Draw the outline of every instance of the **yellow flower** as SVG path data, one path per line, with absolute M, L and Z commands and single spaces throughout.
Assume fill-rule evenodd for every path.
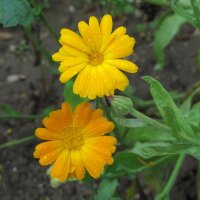
M 114 153 L 116 141 L 115 137 L 109 136 L 105 136 L 105 134 L 113 130 L 114 124 L 103 117 L 103 112 L 101 109 L 93 110 L 88 103 L 82 103 L 77 106 L 74 112 L 68 103 L 62 103 L 61 109 L 51 112 L 49 116 L 43 119 L 43 123 L 46 128 L 38 128 L 35 133 L 38 138 L 45 140 L 50 140 L 37 145 L 34 153 L 34 157 L 39 159 L 39 163 L 42 165 L 49 165 L 53 164 L 51 170 L 51 176 L 63 182 L 68 178 L 77 178 L 80 180 L 84 178 L 86 169 L 93 178 L 98 178 L 103 170 L 105 165 L 113 163 L 112 153 Z
M 112 32 L 112 17 L 109 15 L 104 15 L 99 25 L 99 23 L 96 17 L 90 17 L 88 24 L 83 21 L 79 22 L 78 27 L 81 36 L 70 30 L 65 28 L 61 30 L 61 36 L 59 41 L 62 46 L 58 52 L 53 55 L 53 60 L 60 62 L 59 72 L 61 72 L 60 81 L 64 83 L 77 74 L 78 74 L 74 84 L 73 90 L 75 94 L 79 94 L 82 98 L 87 97 L 94 100 L 97 96 L 101 97 L 105 95 L 108 96 L 113 95 L 115 89 L 124 90 L 129 82 L 127 78 L 120 70 L 131 73 L 136 73 L 138 69 L 136 65 L 130 61 L 121 59 L 128 56 L 133 53 L 133 47 L 135 43 L 135 39 L 126 35 L 126 28 L 121 26 Z

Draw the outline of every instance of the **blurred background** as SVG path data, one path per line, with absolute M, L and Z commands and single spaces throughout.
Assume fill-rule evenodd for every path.
M 134 54 L 129 58 L 139 66 L 139 74 L 129 75 L 130 85 L 124 94 L 129 94 L 138 108 L 150 116 L 154 112 L 146 106 L 151 105 L 148 85 L 142 81 L 141 76 L 146 75 L 152 76 L 160 81 L 171 93 L 175 99 L 182 98 L 192 90 L 200 79 L 200 45 L 199 22 L 194 21 L 195 12 L 189 0 L 174 1 L 162 0 L 46 0 L 0 0 L 0 131 L 0 200 L 54 200 L 67 199 L 71 200 L 94 199 L 94 192 L 98 187 L 99 180 L 93 183 L 91 191 L 91 185 L 87 183 L 69 182 L 54 189 L 46 172 L 47 168 L 41 167 L 36 159 L 32 156 L 35 145 L 39 142 L 34 139 L 33 135 L 35 128 L 41 126 L 40 119 L 51 110 L 59 107 L 61 102 L 68 98 L 71 102 L 73 98 L 70 93 L 73 84 L 64 85 L 59 82 L 58 63 L 52 62 L 51 55 L 59 49 L 58 39 L 60 29 L 64 27 L 77 31 L 77 23 L 81 20 L 87 21 L 90 16 L 94 15 L 100 19 L 105 13 L 112 14 L 114 22 L 114 27 L 125 26 L 129 35 L 136 38 Z M 126 200 L 139 199 L 152 199 L 155 192 L 169 172 L 168 167 L 163 166 L 163 168 L 154 168 L 142 174 L 138 174 L 136 179 L 132 180 L 128 177 L 121 177 L 116 190 L 117 198 Z M 197 170 L 197 162 L 193 158 L 188 157 L 173 189 L 171 199 L 197 199 L 196 188 L 198 184 L 196 180 Z

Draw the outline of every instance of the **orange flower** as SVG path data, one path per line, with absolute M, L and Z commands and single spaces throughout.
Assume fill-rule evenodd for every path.
M 103 117 L 103 112 L 101 109 L 93 110 L 88 103 L 82 103 L 77 106 L 73 113 L 71 106 L 67 103 L 63 103 L 60 110 L 51 112 L 49 116 L 43 119 L 43 123 L 46 128 L 40 128 L 36 129 L 36 136 L 39 138 L 47 141 L 37 145 L 34 153 L 34 157 L 39 159 L 39 163 L 42 165 L 49 165 L 53 164 L 51 171 L 51 176 L 63 182 L 68 178 L 72 178 L 76 177 L 80 180 L 84 178 L 86 169 L 93 178 L 98 178 L 103 170 L 105 165 L 113 163 L 112 155 L 115 151 L 115 145 L 116 141 L 115 137 L 109 136 L 103 136 L 107 133 L 112 131 L 114 127 L 114 124 Z

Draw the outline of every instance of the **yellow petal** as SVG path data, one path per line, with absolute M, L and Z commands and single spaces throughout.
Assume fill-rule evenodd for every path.
M 93 51 L 95 51 L 96 48 L 95 45 L 94 41 L 93 36 L 90 29 L 88 24 L 83 21 L 80 21 L 78 24 L 79 31 L 86 45 L 90 47 L 89 48 Z
M 69 68 L 69 67 L 74 66 L 81 64 L 85 64 L 89 62 L 88 58 L 84 57 L 67 57 L 65 61 L 61 62 L 61 64 L 59 68 L 59 71 L 62 72 L 63 72 Z
M 105 15 L 104 15 L 101 21 L 100 26 L 102 37 L 102 43 L 105 44 L 105 43 L 108 39 L 109 38 L 112 31 L 112 25 L 113 27 L 112 19 L 111 15 L 107 15 L 109 14 Z
M 104 51 L 104 57 L 105 59 L 114 58 L 121 58 L 129 56 L 133 51 L 133 47 L 135 43 L 135 40 L 127 35 L 123 35 L 111 43 L 108 48 Z
M 116 67 L 121 70 L 131 73 L 136 73 L 138 70 L 138 68 L 134 63 L 127 60 L 117 59 L 108 59 L 103 62 L 105 62 Z
M 53 165 L 53 166 L 51 170 L 51 175 L 52 177 L 57 179 L 62 182 L 63 182 L 67 179 L 69 171 L 70 161 L 70 152 L 67 150 L 63 150 L 61 154 L 60 154 L 58 158 Z
M 66 68 L 64 72 L 61 74 L 60 79 L 61 82 L 64 83 L 66 82 L 81 71 L 81 70 L 88 64 L 84 63 L 82 64 L 81 64 L 73 66 Z
M 81 51 L 85 53 L 90 53 L 90 50 L 89 49 L 85 44 L 82 38 L 77 34 L 69 29 L 62 29 L 61 31 L 61 35 L 60 42 L 62 45 L 66 45 L 72 47 Z
M 40 165 L 44 166 L 47 165 L 52 164 L 58 157 L 63 150 L 63 148 L 58 148 L 60 149 L 57 149 L 46 154 L 41 157 L 39 161 Z
M 101 32 L 98 20 L 97 19 L 97 18 L 92 16 L 92 17 L 89 18 L 89 26 L 90 30 L 93 40 L 93 41 L 95 45 L 95 48 L 98 52 L 101 46 L 102 41 Z
M 50 131 L 49 129 L 43 128 L 37 128 L 35 134 L 38 138 L 45 140 L 59 140 L 63 138 L 62 134 L 59 133 L 54 131 Z
M 88 57 L 87 54 L 83 53 L 83 52 L 73 47 L 67 46 L 62 46 L 57 53 L 53 54 L 52 59 L 55 61 L 63 61 L 67 59 L 69 57 Z
M 118 27 L 108 38 L 103 44 L 102 42 L 102 46 L 100 52 L 102 53 L 116 40 L 121 36 L 123 36 L 126 32 L 126 28 L 122 26 L 120 27 Z
M 115 67 L 106 63 L 103 63 L 102 65 L 107 73 L 110 77 L 114 83 L 115 89 L 118 89 L 122 91 L 126 88 L 129 83 L 129 82 L 126 76 L 119 70 Z
M 91 76 L 91 72 L 93 68 L 91 65 L 87 65 L 78 75 L 75 81 L 73 88 L 73 92 L 76 94 L 80 94 L 80 96 L 84 98 L 88 96 L 87 95 L 85 91 L 87 90 L 89 80 Z

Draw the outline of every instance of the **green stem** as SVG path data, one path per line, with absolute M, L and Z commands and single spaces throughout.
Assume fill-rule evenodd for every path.
M 130 114 L 131 114 L 135 117 L 141 119 L 148 124 L 151 125 L 156 128 L 165 132 L 170 132 L 170 128 L 167 126 L 163 124 L 162 124 L 155 120 L 147 116 L 133 108 L 132 109 L 131 111 L 130 109 Z
M 32 140 L 35 139 L 35 136 L 29 136 L 25 137 L 22 137 L 24 138 L 14 140 L 3 144 L 0 144 L 0 150 L 6 148 L 21 144 Z
M 36 49 L 41 52 L 46 59 L 49 63 L 49 64 L 53 64 L 53 62 L 51 58 L 51 56 L 47 50 L 41 46 L 40 42 L 39 42 L 32 32 L 31 28 L 29 27 L 24 27 L 24 30 L 28 37 L 31 41 Z
M 95 103 L 95 109 L 98 109 L 100 106 L 100 99 L 97 97 L 96 96 Z
M 59 37 L 52 27 L 51 25 L 45 17 L 41 11 L 39 15 L 39 16 L 41 20 L 44 25 L 49 31 L 53 36 L 55 39 L 57 43 L 59 38 Z M 39 6 L 35 0 L 30 0 L 30 2 L 33 8 L 37 9 Z
M 4 114 L 6 115 L 0 115 L 0 118 L 5 118 L 20 119 L 37 119 L 40 117 L 37 115 L 8 115 Z
M 175 166 L 169 179 L 167 182 L 167 183 L 161 193 L 158 195 L 157 196 L 155 199 L 156 200 L 164 200 L 165 198 L 165 197 L 169 196 L 171 190 L 174 184 L 180 170 L 182 165 L 185 158 L 185 154 L 181 154 L 178 159 Z

